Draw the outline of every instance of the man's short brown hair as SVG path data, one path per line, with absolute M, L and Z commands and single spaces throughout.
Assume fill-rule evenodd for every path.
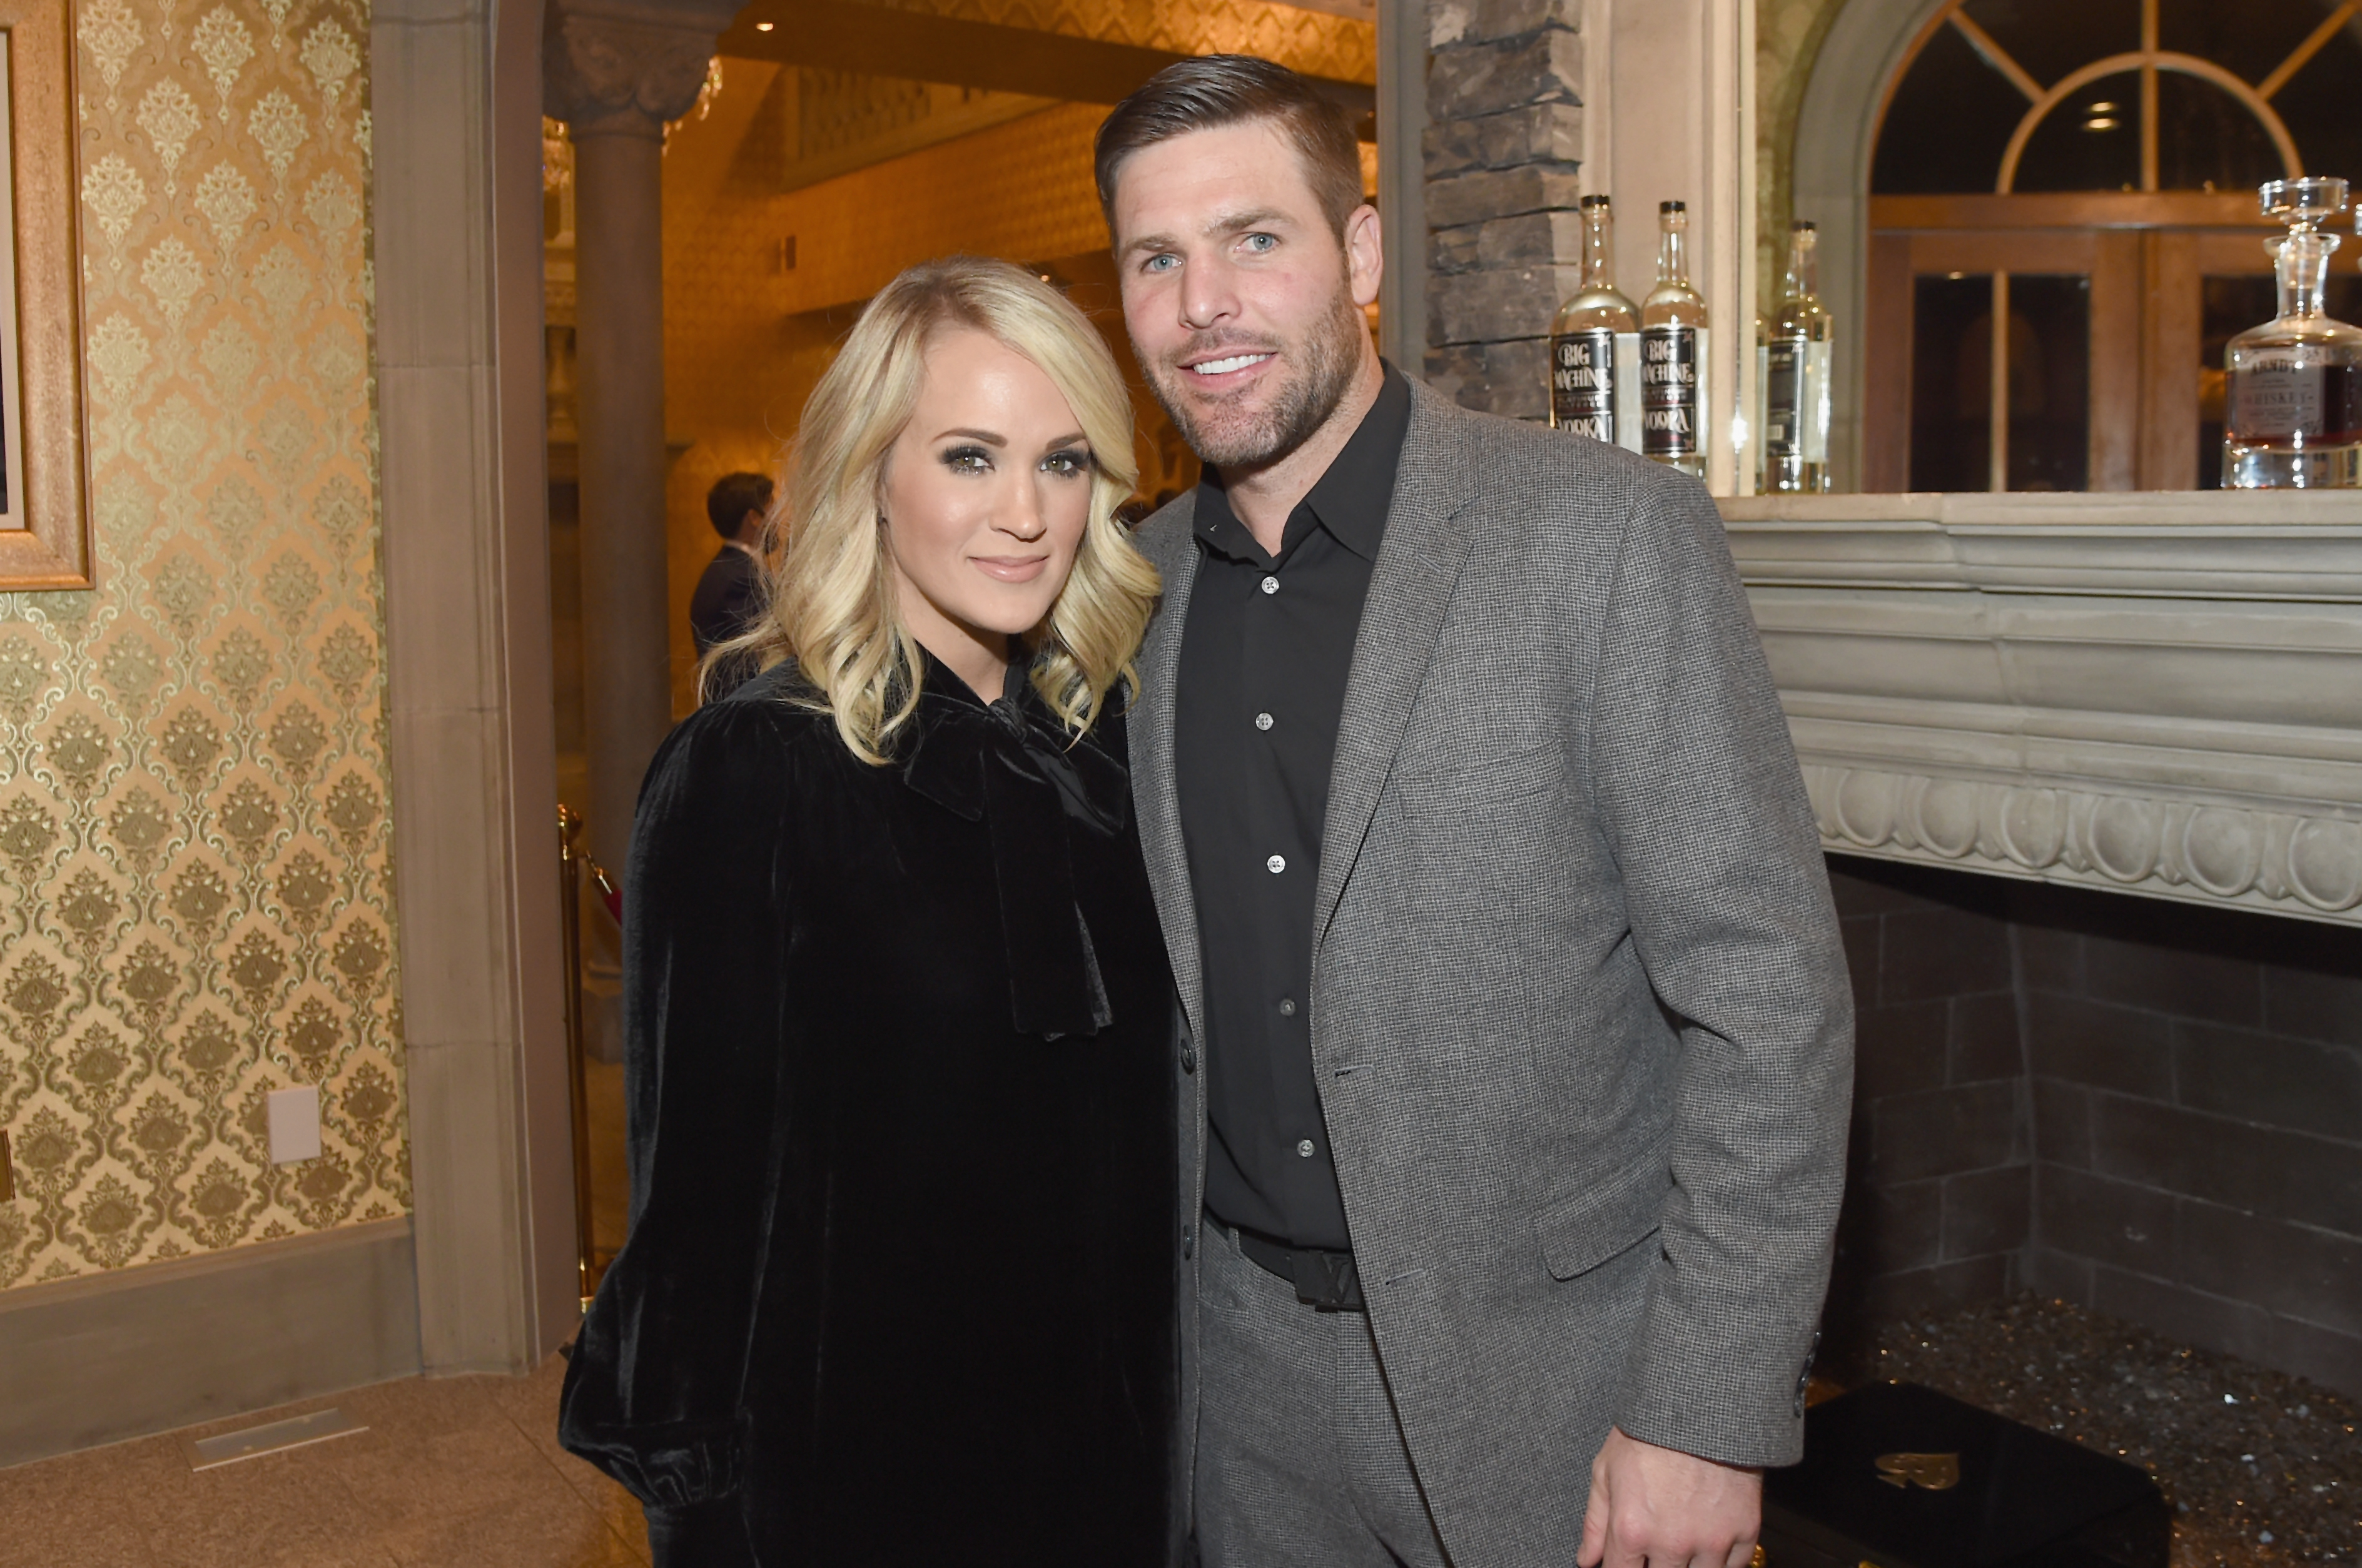
M 1348 217 L 1364 202 L 1359 146 L 1344 109 L 1293 70 L 1254 56 L 1218 53 L 1181 61 L 1164 69 L 1116 106 L 1096 134 L 1095 172 L 1098 193 L 1113 239 L 1115 182 L 1123 160 L 1142 149 L 1189 132 L 1265 120 L 1276 123 L 1301 155 L 1308 182 L 1330 226 L 1341 238 Z

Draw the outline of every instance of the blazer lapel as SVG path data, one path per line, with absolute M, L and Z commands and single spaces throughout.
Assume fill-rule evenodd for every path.
M 1471 540 L 1456 518 L 1475 491 L 1467 451 L 1474 434 L 1455 406 L 1414 380 L 1412 407 L 1385 534 L 1364 604 L 1349 674 L 1330 782 L 1315 904 L 1314 940 L 1316 953 L 1324 938 L 1365 836 L 1430 657 Z
M 1194 897 L 1180 824 L 1175 767 L 1175 700 L 1180 648 L 1199 557 L 1190 528 L 1194 491 L 1144 525 L 1141 544 L 1164 577 L 1164 597 L 1136 658 L 1142 690 L 1128 719 L 1134 801 L 1142 849 L 1175 983 L 1194 1035 L 1203 1038 L 1202 961 Z

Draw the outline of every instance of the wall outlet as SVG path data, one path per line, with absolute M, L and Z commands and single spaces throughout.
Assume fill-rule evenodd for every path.
M 316 1087 L 303 1087 L 270 1092 L 268 1099 L 268 1126 L 270 1156 L 273 1165 L 284 1165 L 317 1157 L 321 1152 L 319 1097 Z

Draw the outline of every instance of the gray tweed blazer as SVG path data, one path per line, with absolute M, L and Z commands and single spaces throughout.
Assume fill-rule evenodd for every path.
M 1417 1471 L 1456 1568 L 1573 1562 L 1593 1458 L 1611 1422 L 1639 1439 L 1732 1463 L 1783 1464 L 1800 1453 L 1803 1395 L 1842 1184 L 1851 1077 L 1852 1004 L 1818 838 L 1778 700 L 1713 504 L 1696 482 L 1609 446 L 1463 411 L 1414 382 L 1412 416 L 1350 671 L 1318 879 L 1310 1048 L 1374 1334 Z M 1187 495 L 1143 524 L 1137 540 L 1163 573 L 1166 595 L 1142 647 L 1131 745 L 1142 840 L 1177 980 L 1184 1040 L 1203 1029 L 1202 968 L 1173 771 L 1175 676 L 1198 560 Z M 1181 1496 L 1193 1478 L 1198 1371 L 1195 1272 L 1183 1271 Z M 1181 1096 L 1182 1225 L 1195 1226 L 1203 1188 L 1204 1075 Z

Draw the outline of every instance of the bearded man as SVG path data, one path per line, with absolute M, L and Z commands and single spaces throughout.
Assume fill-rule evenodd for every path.
M 1363 200 L 1356 143 L 1340 110 L 1280 66 L 1236 55 L 1175 64 L 1115 109 L 1098 137 L 1097 171 L 1136 356 L 1209 475 L 1139 531 L 1166 585 L 1131 723 L 1134 798 L 1179 991 L 1183 1412 L 1175 1471 L 1198 1549 L 1211 1568 L 1742 1567 L 1760 1521 L 1760 1467 L 1794 1461 L 1839 1194 L 1850 1084 L 1850 995 L 1817 838 L 1779 704 L 1711 501 L 1694 480 L 1608 446 L 1462 411 L 1378 359 L 1363 313 L 1378 293 L 1381 219 Z

